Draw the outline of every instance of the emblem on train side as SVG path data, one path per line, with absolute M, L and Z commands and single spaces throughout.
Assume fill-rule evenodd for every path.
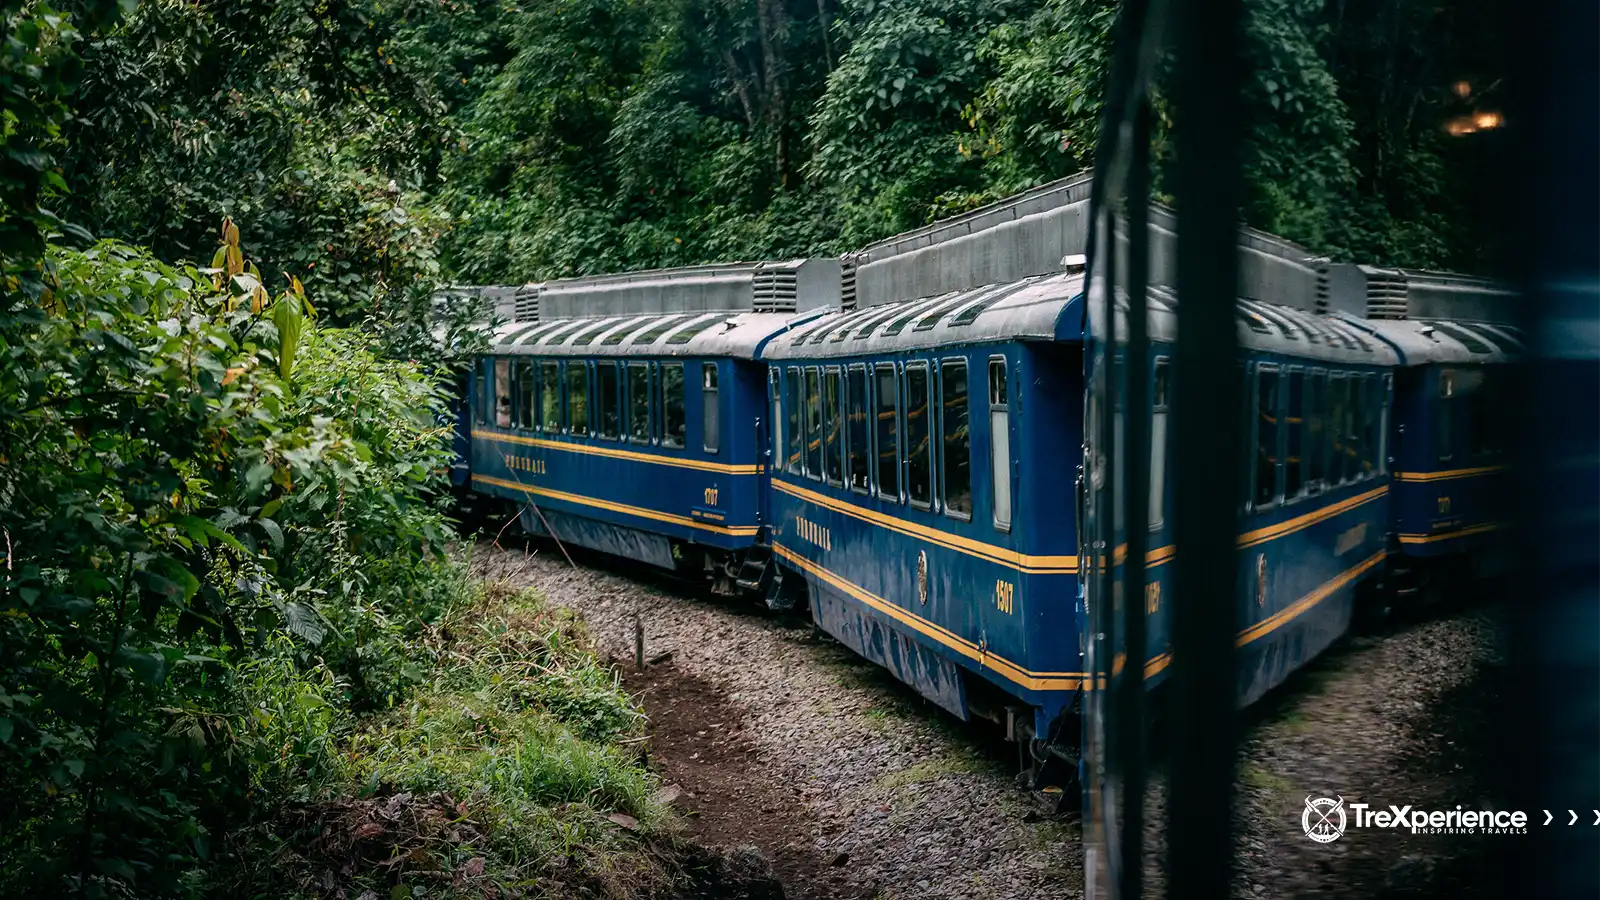
M 1365 542 L 1367 531 L 1367 523 L 1363 522 L 1356 525 L 1341 533 L 1336 540 L 1335 555 L 1342 555 L 1359 546 Z
M 1316 842 L 1326 844 L 1337 840 L 1344 832 L 1347 824 L 1343 799 L 1315 798 L 1308 796 L 1302 816 L 1302 825 L 1306 836 Z
M 1258 556 L 1256 571 L 1256 591 L 1258 606 L 1264 606 L 1267 576 L 1266 563 L 1264 553 Z
M 927 602 L 928 596 L 927 582 L 928 568 L 926 550 L 919 552 L 917 567 L 917 585 L 919 600 L 924 606 Z

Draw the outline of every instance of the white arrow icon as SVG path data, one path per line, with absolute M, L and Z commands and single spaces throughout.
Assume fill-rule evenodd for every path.
M 1543 824 L 1545 825 L 1549 825 L 1553 818 L 1552 814 L 1547 810 L 1543 810 L 1546 818 Z
M 1596 818 L 1594 825 L 1600 825 L 1600 810 L 1594 810 Z
M 1572 816 L 1569 822 L 1569 826 L 1575 824 L 1577 817 L 1576 813 L 1570 809 L 1568 813 Z

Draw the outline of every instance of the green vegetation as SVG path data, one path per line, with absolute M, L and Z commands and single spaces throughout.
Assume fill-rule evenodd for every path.
M 0 892 L 89 897 L 292 896 L 333 879 L 353 897 L 415 883 L 435 895 L 482 895 L 490 884 L 554 896 L 658 894 L 684 877 L 670 817 L 654 806 L 649 778 L 626 752 L 638 715 L 592 658 L 576 624 L 527 597 L 480 591 L 445 549 L 457 537 L 446 514 L 447 388 L 470 341 L 467 309 L 440 321 L 428 300 L 440 280 L 506 282 L 649 266 L 840 251 L 1081 168 L 1092 158 L 1113 4 L 1103 0 L 80 0 L 0 0 L 0 473 Z M 1487 3 L 1441 7 L 1418 0 L 1250 0 L 1249 221 L 1331 254 L 1379 262 L 1483 268 L 1493 136 L 1448 137 L 1444 123 L 1469 111 L 1496 111 L 1499 69 Z M 1170 163 L 1170 116 L 1157 85 L 1156 160 Z M 959 759 L 911 770 L 911 780 L 963 770 Z
M 438 277 L 473 283 L 500 283 L 665 265 L 842 251 L 1085 167 L 1096 148 L 1100 88 L 1116 6 L 1108 0 L 365 0 L 331 4 L 315 0 L 144 0 L 124 23 L 88 42 L 76 118 L 65 125 L 66 218 L 172 259 L 210 252 L 194 240 L 224 214 L 240 223 L 270 276 L 298 275 L 336 323 L 387 323 L 415 308 L 415 293 Z M 1384 263 L 1482 270 L 1493 256 L 1486 238 L 1495 134 L 1450 137 L 1445 125 L 1470 111 L 1501 111 L 1494 7 L 1478 0 L 1446 7 L 1417 0 L 1252 0 L 1248 5 L 1248 221 L 1332 255 Z M 1170 109 L 1157 84 L 1156 160 L 1170 164 Z

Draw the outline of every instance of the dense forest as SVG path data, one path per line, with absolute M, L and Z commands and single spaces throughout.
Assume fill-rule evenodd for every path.
M 225 213 L 253 238 L 265 272 L 297 274 L 338 315 L 383 314 L 403 286 L 439 278 L 493 284 L 645 267 L 842 251 L 1088 166 L 1095 148 L 1099 92 L 1116 4 L 1103 0 L 247 0 L 229 3 L 150 0 L 84 46 L 84 76 L 64 138 L 68 220 L 174 258 L 209 254 L 202 238 Z M 1499 70 L 1490 3 L 1448 5 L 1420 0 L 1252 0 L 1249 16 L 1249 222 L 1333 256 L 1389 264 L 1483 270 L 1488 135 L 1451 135 L 1451 122 L 1474 113 L 1498 113 Z M 1158 99 L 1157 159 L 1165 158 L 1170 120 Z
M 693 866 L 640 763 L 621 748 L 640 718 L 572 620 L 531 598 L 472 583 L 447 503 L 446 383 L 469 332 L 437 329 L 428 298 L 440 282 L 511 282 L 632 268 L 841 251 L 1079 170 L 1092 160 L 1114 5 L 1106 0 L 281 0 L 0 0 L 0 142 L 0 839 L 0 896 L 409 896 L 409 878 L 443 896 L 668 896 Z M 1249 0 L 1248 221 L 1339 258 L 1481 271 L 1494 262 L 1486 237 L 1502 88 L 1490 4 L 1399 0 Z M 1155 159 L 1169 163 L 1171 119 L 1158 88 Z

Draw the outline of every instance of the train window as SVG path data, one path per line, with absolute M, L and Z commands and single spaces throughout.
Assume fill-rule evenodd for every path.
M 664 446 L 680 448 L 685 446 L 686 434 L 684 367 L 681 363 L 661 364 L 663 424 L 662 442 Z
M 1348 399 L 1348 385 L 1345 375 L 1335 373 L 1330 376 L 1330 392 L 1326 425 L 1328 446 L 1327 483 L 1331 485 L 1337 485 L 1343 481 L 1345 452 L 1343 423 L 1345 418 Z
M 991 357 L 989 361 L 989 417 L 991 448 L 992 509 L 994 525 L 999 529 L 1009 531 L 1012 518 L 1012 504 L 1009 420 L 1009 392 L 1007 380 L 1006 360 L 1002 357 Z
M 875 480 L 880 497 L 896 501 L 900 500 L 898 442 L 898 383 L 893 364 L 883 363 L 875 367 L 876 423 L 877 452 L 875 458 Z
M 1465 405 L 1463 411 L 1467 436 L 1467 450 L 1474 458 L 1483 458 L 1496 455 L 1499 451 L 1495 416 L 1498 409 L 1498 403 L 1494 396 L 1496 380 L 1490 379 L 1483 369 L 1456 370 L 1456 388 Z
M 844 443 L 842 432 L 840 370 L 836 366 L 823 371 L 823 404 L 825 420 L 824 426 L 823 465 L 825 480 L 830 484 L 843 485 L 843 463 Z
M 1345 462 L 1342 472 L 1343 478 L 1347 481 L 1359 480 L 1362 476 L 1362 463 L 1365 450 L 1362 443 L 1361 423 L 1367 403 L 1364 394 L 1364 381 L 1361 375 L 1353 374 L 1347 377 L 1348 393 L 1348 401 L 1345 407 L 1343 432 L 1345 448 Z
M 1361 391 L 1363 402 L 1361 406 L 1360 435 L 1362 477 L 1374 477 L 1378 470 L 1378 442 L 1376 436 L 1376 429 L 1378 414 L 1378 399 L 1375 392 L 1378 379 L 1372 375 L 1364 375 L 1361 381 Z
M 566 375 L 568 406 L 568 432 L 576 436 L 584 436 L 588 434 L 590 424 L 588 402 L 588 371 L 585 363 L 577 360 L 566 363 Z
M 1263 509 L 1271 506 L 1278 496 L 1280 410 L 1279 371 L 1274 367 L 1258 367 L 1255 393 L 1256 405 L 1256 459 L 1253 502 L 1256 509 Z
M 768 379 L 771 431 L 772 453 L 771 457 L 775 463 L 781 463 L 784 446 L 783 440 L 784 434 L 781 395 L 781 370 L 775 367 L 768 370 Z
M 800 370 L 794 366 L 786 369 L 784 384 L 784 402 L 787 412 L 787 443 L 785 468 L 791 473 L 800 474 L 802 470 L 801 466 L 803 430 L 801 426 L 801 381 Z
M 475 377 L 473 387 L 473 411 L 476 424 L 485 425 L 490 421 L 489 413 L 493 362 L 487 357 L 477 361 L 475 369 Z
M 1390 417 L 1390 407 L 1392 391 L 1392 375 L 1384 374 L 1379 383 L 1381 410 L 1377 436 L 1378 444 L 1377 460 L 1378 472 L 1381 476 L 1388 473 L 1387 445 Z
M 1453 416 L 1455 400 L 1455 374 L 1453 370 L 1446 369 L 1440 371 L 1439 380 L 1438 399 L 1433 420 L 1434 443 L 1438 462 L 1449 462 L 1453 457 Z
M 494 375 L 495 419 L 496 425 L 500 427 L 510 427 L 512 421 L 511 396 L 510 361 L 502 358 L 494 361 Z
M 868 426 L 867 379 L 865 365 L 856 364 L 847 369 L 846 400 L 848 412 L 848 434 L 849 478 L 851 489 L 864 494 L 870 491 L 869 461 L 871 457 L 870 440 Z
M 518 427 L 531 430 L 534 423 L 534 374 L 532 363 L 526 360 L 516 360 L 512 363 L 515 387 L 515 420 Z
M 614 440 L 620 436 L 621 414 L 619 398 L 620 390 L 620 377 L 617 362 L 595 362 L 595 384 L 593 401 L 596 437 Z
M 716 363 L 702 363 L 702 411 L 703 445 L 705 452 L 718 453 L 720 437 L 718 375 Z
M 907 465 L 907 489 L 912 505 L 931 509 L 933 488 L 932 455 L 931 439 L 930 382 L 928 364 L 924 362 L 908 364 L 905 368 L 905 438 Z
M 1156 360 L 1151 388 L 1150 465 L 1148 488 L 1148 524 L 1151 529 L 1156 529 L 1164 525 L 1165 496 L 1166 440 L 1169 407 L 1169 361 L 1165 357 Z
M 629 363 L 627 370 L 627 379 L 626 384 L 628 412 L 628 433 L 631 441 L 646 444 L 650 441 L 651 431 L 650 401 L 651 397 L 649 364 L 645 363 Z
M 1326 426 L 1328 381 L 1326 371 L 1317 370 L 1309 374 L 1304 385 L 1305 395 L 1301 413 L 1305 421 L 1300 444 L 1303 470 L 1308 489 L 1313 492 L 1321 490 L 1325 473 Z
M 943 503 L 946 514 L 970 520 L 972 508 L 970 458 L 970 434 L 967 365 L 965 360 L 947 359 L 940 363 L 940 397 L 942 448 Z
M 1304 472 L 1303 461 L 1309 444 L 1303 439 L 1306 428 L 1305 387 L 1305 373 L 1296 367 L 1288 372 L 1287 377 L 1285 416 L 1286 446 L 1284 458 L 1284 497 L 1286 502 L 1292 502 L 1303 494 L 1304 488 Z
M 561 428 L 561 382 L 559 364 L 555 362 L 543 362 L 541 366 L 540 393 L 540 428 L 549 433 L 558 433 Z
M 821 444 L 822 432 L 819 375 L 817 367 L 807 367 L 804 371 L 804 416 L 805 420 L 804 473 L 807 477 L 820 480 L 821 476 Z

